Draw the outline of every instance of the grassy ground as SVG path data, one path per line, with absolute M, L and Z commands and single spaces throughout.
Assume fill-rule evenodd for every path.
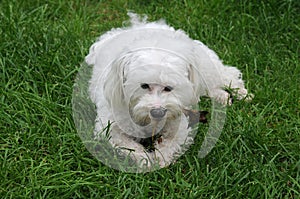
M 299 63 L 300 7 L 299 1 L 292 0 L 248 1 L 224 1 L 220 0 L 204 1 L 167 1 L 163 0 L 149 1 L 87 1 L 71 0 L 49 1 L 29 0 L 25 1 L 3 0 L 0 4 L 0 122 L 0 198 L 7 198 L 208 198 L 300 198 L 300 192 L 300 67 Z M 90 46 L 98 35 L 114 27 L 121 26 L 123 21 L 127 19 L 127 10 L 148 14 L 150 20 L 165 18 L 172 26 L 185 30 L 191 37 L 202 41 L 217 52 L 226 64 L 236 65 L 243 71 L 247 86 L 256 97 L 251 103 L 238 102 L 228 109 L 226 125 L 218 143 L 211 153 L 203 159 L 198 159 L 197 154 L 200 144 L 196 143 L 187 154 L 183 156 L 173 165 L 155 172 L 144 174 L 132 174 L 120 172 L 107 167 L 97 160 L 87 151 L 77 134 L 73 123 L 71 104 L 72 88 L 76 74 Z

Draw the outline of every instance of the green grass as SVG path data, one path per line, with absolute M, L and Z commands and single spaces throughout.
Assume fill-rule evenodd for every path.
M 299 62 L 300 14 L 300 3 L 296 0 L 244 1 L 224 1 L 220 0 L 204 1 L 167 1 L 163 0 L 129 1 L 75 1 L 3 0 L 0 4 L 0 134 L 0 198 L 201 198 L 300 198 L 300 67 Z M 171 26 L 185 30 L 191 37 L 202 41 L 217 52 L 226 64 L 236 65 L 243 72 L 247 87 L 256 96 L 251 103 L 238 102 L 227 109 L 227 121 L 221 137 L 213 151 L 203 159 L 196 158 L 201 143 L 197 143 L 173 165 L 155 172 L 143 174 L 122 173 L 107 167 L 97 160 L 88 152 L 77 134 L 72 117 L 72 88 L 76 74 L 90 46 L 98 35 L 112 28 L 120 26 L 125 19 L 127 10 L 148 14 L 150 20 L 165 18 Z

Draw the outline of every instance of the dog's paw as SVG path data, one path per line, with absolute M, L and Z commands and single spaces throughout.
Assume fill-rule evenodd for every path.
M 222 89 L 217 89 L 210 93 L 210 97 L 214 99 L 217 102 L 225 106 L 228 105 L 230 106 L 235 100 L 239 100 L 250 101 L 254 98 L 254 95 L 248 93 L 247 89 L 243 88 L 225 88 L 224 90 Z
M 231 96 L 227 91 L 220 89 L 216 90 L 212 91 L 214 92 L 210 92 L 209 98 L 210 97 L 216 101 L 217 102 L 225 106 L 228 105 L 232 105 L 232 100 Z
M 248 93 L 247 89 L 239 89 L 237 93 L 237 99 L 239 100 L 243 100 L 247 101 L 247 102 L 252 100 L 254 98 L 254 94 L 250 93 Z
M 230 97 L 234 100 L 239 100 L 250 101 L 252 100 L 254 96 L 253 94 L 249 94 L 247 90 L 248 89 L 242 88 L 237 88 L 231 89 L 233 88 L 229 88 L 224 90 L 227 91 L 230 95 Z

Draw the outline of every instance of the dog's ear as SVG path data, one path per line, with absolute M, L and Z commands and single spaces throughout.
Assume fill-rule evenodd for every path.
M 120 58 L 112 62 L 104 82 L 103 91 L 104 96 L 111 107 L 112 105 L 116 106 L 121 105 L 124 98 L 123 88 L 124 76 L 124 58 Z
M 203 86 L 203 80 L 200 73 L 199 68 L 198 66 L 193 66 L 195 65 L 190 64 L 188 70 L 188 77 L 190 81 L 191 82 L 193 83 L 194 93 L 198 100 L 199 100 L 200 96 L 200 93 L 204 93 L 202 92 L 206 89 Z

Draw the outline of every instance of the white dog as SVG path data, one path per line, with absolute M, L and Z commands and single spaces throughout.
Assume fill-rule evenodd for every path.
M 175 30 L 162 21 L 152 22 L 147 22 L 146 17 L 142 18 L 129 12 L 131 19 L 131 27 L 113 29 L 103 35 L 92 46 L 86 60 L 88 64 L 94 66 L 89 89 L 91 98 L 97 109 L 97 117 L 94 133 L 99 138 L 103 134 L 108 134 L 110 143 L 115 147 L 119 148 L 119 152 L 124 155 L 128 155 L 135 161 L 138 168 L 150 168 L 154 164 L 164 167 L 168 165 L 183 153 L 193 141 L 193 136 L 189 112 L 197 106 L 201 96 L 207 96 L 225 105 L 230 104 L 232 95 L 236 95 L 236 99 L 246 99 L 248 95 L 241 77 L 240 71 L 234 67 L 224 66 L 216 54 L 201 42 L 190 39 L 182 30 Z M 229 94 L 226 88 L 237 91 Z

